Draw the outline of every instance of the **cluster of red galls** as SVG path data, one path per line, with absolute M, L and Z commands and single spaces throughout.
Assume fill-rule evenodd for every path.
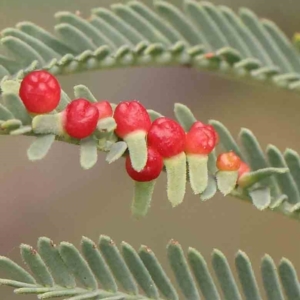
M 153 180 L 157 178 L 163 169 L 164 160 L 174 157 L 184 152 L 186 155 L 208 155 L 214 149 L 218 142 L 219 137 L 213 126 L 196 121 L 186 133 L 179 123 L 173 120 L 165 117 L 161 117 L 152 122 L 146 109 L 137 101 L 124 101 L 118 104 L 114 112 L 109 102 L 107 101 L 92 103 L 85 99 L 80 98 L 74 100 L 69 103 L 63 112 L 63 126 L 65 133 L 74 138 L 81 139 L 88 137 L 96 130 L 98 121 L 108 117 L 114 117 L 117 126 L 114 133 L 121 139 L 126 141 L 127 137 L 135 133 L 143 133 L 147 142 L 147 161 L 145 166 L 140 170 L 134 169 L 131 163 L 129 154 L 126 159 L 126 169 L 130 177 L 136 181 L 144 182 Z M 56 78 L 51 74 L 45 71 L 35 71 L 26 75 L 22 81 L 20 87 L 19 95 L 28 111 L 34 114 L 44 114 L 55 110 L 59 103 L 61 95 L 61 88 Z M 239 177 L 251 170 L 233 151 L 220 154 L 217 159 L 217 168 L 222 171 L 239 171 Z

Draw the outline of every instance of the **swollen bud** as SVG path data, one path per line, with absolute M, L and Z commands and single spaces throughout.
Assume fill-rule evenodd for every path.
M 164 117 L 160 117 L 153 122 L 148 133 L 148 144 L 157 150 L 163 158 L 167 173 L 167 177 L 168 181 L 167 186 L 167 192 L 169 201 L 170 201 L 174 207 L 182 202 L 185 194 L 186 178 L 186 157 L 184 152 L 185 144 L 185 133 L 182 127 L 178 123 L 171 119 Z
M 148 132 L 151 125 L 151 121 L 146 109 L 138 101 L 134 100 L 132 101 L 124 101 L 117 105 L 114 114 L 114 118 L 117 125 L 115 132 L 117 136 L 121 138 L 127 143 L 132 164 L 133 169 L 137 171 L 141 171 L 145 167 L 147 160 L 147 149 L 146 136 Z
M 199 194 L 203 192 L 206 188 L 208 183 L 208 169 L 207 165 L 208 159 L 208 155 L 212 152 L 215 147 L 218 140 L 218 136 L 216 132 L 212 126 L 204 124 L 200 121 L 196 121 L 192 126 L 186 136 L 185 151 L 187 155 L 187 159 L 189 168 L 189 175 L 191 187 L 195 194 Z

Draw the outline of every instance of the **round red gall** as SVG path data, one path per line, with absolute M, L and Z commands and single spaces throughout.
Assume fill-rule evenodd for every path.
M 107 101 L 102 101 L 92 104 L 98 109 L 99 115 L 99 120 L 109 117 L 112 117 L 113 113 L 113 110 L 110 103 Z
M 133 180 L 141 182 L 145 182 L 153 180 L 157 178 L 160 174 L 162 170 L 163 166 L 163 160 L 161 156 L 158 152 L 157 150 L 152 147 L 148 147 L 147 152 L 148 157 L 146 165 L 142 171 L 138 172 L 133 169 L 129 154 L 126 158 L 126 170 L 128 174 Z
M 216 164 L 217 164 L 217 168 L 222 171 L 238 171 L 241 165 L 241 159 L 232 151 L 224 153 L 223 153 L 218 156 Z
M 143 131 L 148 132 L 151 125 L 151 120 L 149 115 L 147 111 L 144 106 L 134 99 L 133 101 L 124 101 L 117 105 L 114 114 L 114 118 L 116 122 L 117 126 L 115 132 L 119 137 L 123 138 L 127 135 L 135 131 L 139 130 Z
M 246 163 L 242 161 L 238 170 L 238 178 L 239 178 L 243 175 L 250 172 L 251 169 L 250 168 Z
M 85 99 L 80 98 L 75 100 L 68 104 L 64 113 L 64 128 L 67 133 L 73 138 L 82 139 L 87 137 L 91 135 L 95 131 L 99 118 L 99 114 L 98 109 Z
M 198 154 L 207 155 L 215 148 L 217 140 L 217 136 L 215 131 L 213 127 L 210 125 L 206 125 L 198 121 L 194 123 L 189 131 L 186 135 L 185 152 L 188 154 Z
M 27 110 L 32 113 L 41 114 L 48 113 L 52 111 L 56 108 L 59 103 L 61 95 L 61 89 L 60 85 L 58 81 L 53 75 L 48 72 L 41 70 L 37 71 L 34 71 L 26 75 L 23 79 L 21 83 L 19 91 L 19 95 Z
M 147 136 L 148 145 L 153 146 L 160 153 L 163 158 L 169 158 L 179 154 L 183 152 L 185 148 L 185 141 L 186 135 L 182 127 L 178 123 L 171 119 L 164 117 L 160 117 L 153 122 Z

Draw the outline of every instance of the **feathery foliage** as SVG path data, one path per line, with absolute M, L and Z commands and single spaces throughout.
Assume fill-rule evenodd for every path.
M 245 178 L 243 187 L 236 186 L 236 179 L 230 181 L 226 177 L 224 181 L 218 174 L 216 167 L 216 151 L 210 154 L 208 163 L 209 179 L 205 191 L 200 195 L 200 199 L 204 201 L 213 197 L 218 189 L 225 195 L 229 193 L 234 196 L 252 203 L 260 210 L 268 209 L 282 213 L 292 218 L 300 220 L 300 156 L 294 151 L 288 148 L 283 155 L 274 145 L 269 145 L 265 154 L 253 133 L 248 129 L 242 128 L 239 135 L 242 148 L 238 145 L 226 127 L 218 121 L 212 120 L 210 122 L 215 128 L 219 134 L 221 147 L 227 151 L 233 150 L 244 161 L 248 163 L 252 171 Z M 91 168 L 96 164 L 98 156 L 97 151 L 103 151 L 107 153 L 106 162 L 112 163 L 126 154 L 127 148 L 126 142 L 120 141 L 112 131 L 114 122 L 112 117 L 109 124 L 101 124 L 111 129 L 104 132 L 99 131 L 92 137 L 82 140 L 65 137 L 60 134 L 61 128 L 56 122 L 57 114 L 64 109 L 72 97 L 63 92 L 57 111 L 53 114 L 45 115 L 40 123 L 39 116 L 33 118 L 27 111 L 18 95 L 19 80 L 4 80 L 1 84 L 3 102 L 0 106 L 0 134 L 36 136 L 35 140 L 30 146 L 27 153 L 30 160 L 35 161 L 44 158 L 47 154 L 55 140 L 80 145 L 80 164 L 85 169 Z M 192 112 L 184 105 L 176 103 L 174 109 L 175 117 L 187 132 L 196 119 Z M 148 187 L 135 184 L 135 201 L 147 202 L 147 209 L 143 210 L 142 215 L 146 214 L 149 207 L 154 186 Z M 95 103 L 96 98 L 86 86 L 80 85 L 74 87 L 75 98 L 83 97 Z M 147 110 L 153 120 L 162 115 L 152 110 Z
M 79 15 L 68 12 L 59 12 L 54 16 L 58 22 L 54 27 L 54 34 L 48 32 L 39 26 L 30 22 L 17 23 L 16 28 L 7 28 L 2 31 L 1 46 L 7 54 L 0 56 L 0 78 L 12 77 L 22 78 L 24 74 L 35 69 L 40 68 L 48 70 L 54 74 L 67 74 L 89 70 L 153 65 L 162 66 L 168 66 L 177 65 L 194 67 L 198 69 L 212 71 L 242 79 L 271 82 L 277 86 L 293 90 L 300 90 L 300 55 L 294 45 L 272 21 L 258 18 L 252 11 L 243 8 L 236 14 L 229 7 L 217 6 L 205 1 L 183 0 L 182 8 L 178 8 L 169 1 L 154 1 L 154 10 L 135 0 L 125 4 L 112 4 L 111 9 L 97 8 L 93 9 L 90 17 L 86 20 Z M 297 46 L 297 37 L 294 42 Z
M 72 300 L 95 299 L 108 299 L 112 300 L 131 299 L 159 299 L 178 300 L 181 294 L 180 299 L 199 299 L 216 300 L 220 299 L 231 300 L 241 300 L 243 294 L 246 300 L 260 300 L 264 291 L 260 291 L 257 283 L 258 277 L 254 274 L 249 257 L 243 251 L 238 251 L 235 257 L 235 268 L 231 268 L 227 259 L 221 251 L 213 250 L 211 259 L 212 269 L 211 271 L 204 257 L 195 248 L 189 248 L 186 256 L 181 246 L 177 241 L 171 240 L 167 247 L 167 255 L 170 266 L 175 278 L 176 284 L 173 283 L 151 249 L 146 246 L 141 246 L 138 252 L 126 242 L 122 242 L 119 250 L 113 241 L 108 236 L 100 236 L 98 244 L 83 236 L 81 243 L 81 252 L 71 243 L 63 242 L 56 246 L 50 239 L 43 237 L 38 240 L 37 250 L 28 245 L 22 244 L 20 248 L 22 258 L 30 272 L 6 257 L 0 256 L 0 269 L 1 275 L 0 284 L 13 287 L 16 294 L 36 294 L 39 299 L 62 298 Z M 294 300 L 300 297 L 299 281 L 293 265 L 288 259 L 283 258 L 277 267 L 270 255 L 265 255 L 261 261 L 260 271 L 265 294 L 269 300 L 283 300 L 285 294 L 288 300 Z M 241 291 L 237 284 L 238 280 L 241 287 Z M 238 273 L 235 279 L 234 273 Z M 212 277 L 214 273 L 216 280 Z

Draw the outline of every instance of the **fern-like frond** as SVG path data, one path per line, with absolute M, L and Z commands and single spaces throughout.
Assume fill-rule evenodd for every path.
M 154 1 L 154 10 L 137 1 L 131 1 L 127 4 L 113 4 L 110 10 L 102 8 L 93 9 L 90 18 L 86 19 L 69 12 L 60 12 L 55 15 L 58 23 L 54 28 L 54 34 L 48 32 L 37 25 L 29 22 L 18 23 L 15 28 L 9 28 L 2 30 L 1 44 L 7 54 L 0 56 L 0 78 L 10 76 L 21 78 L 28 72 L 38 68 L 46 69 L 55 74 L 67 74 L 89 70 L 153 65 L 160 66 L 180 65 L 194 67 L 198 69 L 218 72 L 223 75 L 227 75 L 242 79 L 252 78 L 257 81 L 269 81 L 280 87 L 296 90 L 300 89 L 300 55 L 292 43 L 274 23 L 268 20 L 260 19 L 251 11 L 247 9 L 241 9 L 237 15 L 227 7 L 214 5 L 208 2 L 199 2 L 192 0 L 183 0 L 182 9 L 176 7 L 169 1 Z
M 186 256 L 181 246 L 177 241 L 171 240 L 167 247 L 167 257 L 176 282 L 173 283 L 151 249 L 145 246 L 141 246 L 138 252 L 133 247 L 123 241 L 119 250 L 113 241 L 108 236 L 101 236 L 97 244 L 84 236 L 81 242 L 81 252 L 71 243 L 63 242 L 56 246 L 50 239 L 43 237 L 38 240 L 37 250 L 28 245 L 23 244 L 20 246 L 22 258 L 30 272 L 6 257 L 0 257 L 0 269 L 1 275 L 0 284 L 14 287 L 17 294 L 36 294 L 39 299 L 62 298 L 72 300 L 95 299 L 158 299 L 179 300 L 179 293 L 183 295 L 182 299 L 190 299 L 197 300 L 203 298 L 209 300 L 225 299 L 230 300 L 241 300 L 243 294 L 246 300 L 262 300 L 262 293 L 257 284 L 258 276 L 254 274 L 249 257 L 243 251 L 238 251 L 235 257 L 235 268 L 231 268 L 227 259 L 221 251 L 213 250 L 211 259 L 212 269 L 211 271 L 204 257 L 195 248 L 189 248 Z M 284 293 L 289 300 L 294 300 L 300 297 L 299 282 L 293 264 L 284 257 L 277 267 L 270 255 L 265 255 L 261 261 L 261 276 L 267 300 L 284 300 Z M 239 280 L 241 291 L 237 285 Z M 213 272 L 216 279 L 213 279 Z
M 268 209 L 282 213 L 292 218 L 300 220 L 300 158 L 298 153 L 288 148 L 283 155 L 274 145 L 269 145 L 264 153 L 255 136 L 249 129 L 242 128 L 239 135 L 239 139 L 242 147 L 239 146 L 226 127 L 218 121 L 213 120 L 209 121 L 216 129 L 220 137 L 220 147 L 227 151 L 234 151 L 244 161 L 248 163 L 252 171 L 244 177 L 242 185 L 236 185 L 236 177 L 232 182 L 219 177 L 216 167 L 216 150 L 209 155 L 208 164 L 209 176 L 205 191 L 199 195 L 203 202 L 213 197 L 218 189 L 224 194 L 228 194 L 227 189 L 234 196 L 254 204 L 260 210 Z M 2 94 L 2 100 L 0 104 L 0 135 L 19 135 L 36 136 L 35 140 L 30 146 L 27 153 L 30 160 L 34 161 L 42 159 L 46 156 L 55 140 L 73 144 L 80 146 L 80 163 L 83 169 L 90 169 L 96 164 L 99 150 L 107 153 L 106 162 L 112 163 L 126 154 L 128 146 L 126 142 L 118 139 L 113 132 L 115 123 L 113 118 L 108 118 L 105 123 L 98 124 L 98 129 L 94 135 L 82 140 L 75 139 L 60 134 L 61 124 L 57 121 L 58 113 L 62 112 L 72 97 L 62 91 L 58 109 L 51 114 L 33 117 L 27 111 L 18 95 L 20 81 L 14 80 L 3 80 L 1 84 Z M 176 103 L 174 110 L 175 116 L 186 132 L 197 119 L 186 105 Z M 146 214 L 149 207 L 154 186 L 141 186 L 135 185 L 135 200 L 147 206 L 142 214 Z M 85 98 L 94 103 L 97 99 L 86 86 L 79 85 L 74 87 L 75 98 Z M 162 116 L 161 114 L 150 109 L 149 114 L 152 120 Z

